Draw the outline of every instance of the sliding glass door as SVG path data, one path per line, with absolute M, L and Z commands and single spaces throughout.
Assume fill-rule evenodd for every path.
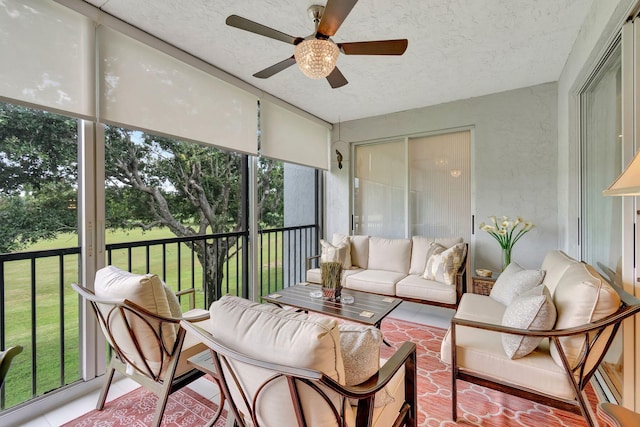
M 355 163 L 353 188 L 354 200 L 353 210 L 354 216 L 353 233 L 357 234 L 398 238 L 419 235 L 434 237 L 461 236 L 468 242 L 471 236 L 470 157 L 470 130 L 465 131 L 391 140 L 377 143 L 357 145 L 354 150 Z

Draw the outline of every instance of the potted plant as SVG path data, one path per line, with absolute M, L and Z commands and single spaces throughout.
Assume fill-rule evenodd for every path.
M 333 301 L 338 301 L 340 298 L 342 287 L 341 283 L 342 269 L 342 262 L 325 262 L 321 264 L 321 280 L 323 297 Z

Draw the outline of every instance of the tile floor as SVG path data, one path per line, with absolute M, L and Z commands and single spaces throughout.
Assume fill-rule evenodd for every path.
M 57 427 L 95 408 L 99 392 L 95 391 L 36 418 L 26 423 L 18 424 L 27 427 Z M 398 319 L 444 328 L 448 328 L 454 310 L 408 302 L 403 302 L 389 315 Z M 192 383 L 188 386 L 203 396 L 208 398 L 217 400 L 217 391 L 210 381 L 202 378 Z M 112 385 L 108 398 L 110 400 L 127 393 L 138 387 L 137 383 L 127 379 L 123 379 Z

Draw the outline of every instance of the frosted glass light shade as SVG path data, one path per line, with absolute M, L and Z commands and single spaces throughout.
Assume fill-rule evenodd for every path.
M 640 195 L 640 150 L 635 156 L 631 162 L 623 172 L 611 185 L 608 189 L 603 191 L 603 195 L 608 196 L 636 196 Z
M 301 71 L 308 77 L 314 79 L 324 78 L 330 74 L 335 67 L 339 53 L 339 50 L 336 44 L 328 40 L 314 39 L 308 39 L 295 46 L 294 56 Z

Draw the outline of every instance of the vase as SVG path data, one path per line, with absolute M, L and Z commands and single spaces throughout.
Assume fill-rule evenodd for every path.
M 512 248 L 510 247 L 508 248 L 503 248 L 502 251 L 502 271 L 504 271 L 511 262 L 511 252 Z

